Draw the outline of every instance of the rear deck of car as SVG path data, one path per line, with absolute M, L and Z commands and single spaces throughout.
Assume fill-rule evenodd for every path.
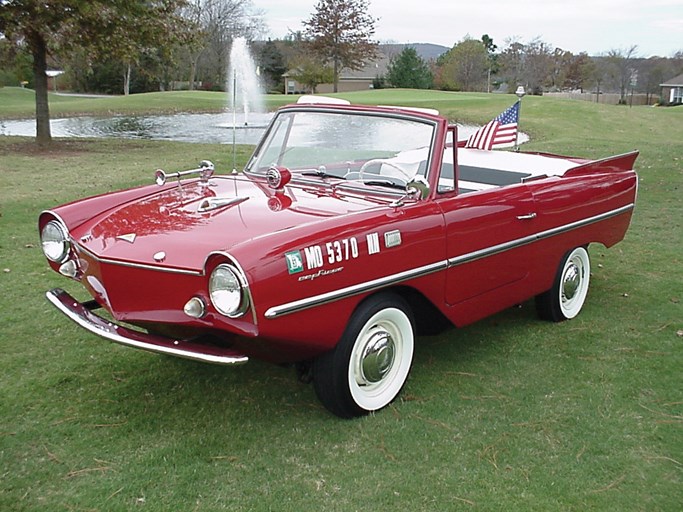
M 544 155 L 509 151 L 486 151 L 474 149 L 458 148 L 459 176 L 459 193 L 465 193 L 479 191 L 520 183 L 532 179 L 553 176 L 561 176 L 568 170 L 586 162 L 586 160 L 552 157 Z M 441 178 L 452 178 L 453 164 L 449 161 L 447 152 L 442 168 Z

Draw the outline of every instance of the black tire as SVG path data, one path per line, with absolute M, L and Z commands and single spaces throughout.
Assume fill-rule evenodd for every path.
M 412 362 L 415 334 L 415 325 L 410 307 L 401 297 L 390 293 L 382 293 L 366 299 L 356 310 L 339 342 L 333 350 L 317 358 L 313 363 L 312 371 L 314 388 L 319 399 L 326 408 L 339 417 L 352 418 L 383 408 L 393 401 L 400 392 L 408 377 Z
M 552 288 L 548 291 L 536 297 L 536 308 L 541 319 L 558 322 L 573 318 L 579 314 L 585 302 L 590 282 L 590 261 L 588 253 L 584 247 L 578 247 L 567 253 L 563 258 L 558 268 Z

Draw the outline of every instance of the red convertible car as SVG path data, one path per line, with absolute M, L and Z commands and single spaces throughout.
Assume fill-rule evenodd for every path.
M 630 222 L 637 193 L 636 152 L 594 160 L 547 154 L 458 148 L 457 129 L 435 111 L 394 107 L 371 107 L 346 104 L 305 103 L 283 107 L 276 114 L 243 172 L 217 176 L 207 160 L 196 169 L 168 174 L 160 170 L 150 185 L 89 198 L 44 211 L 38 220 L 43 250 L 51 268 L 85 287 L 93 299 L 82 304 L 60 288 L 49 291 L 46 296 L 62 313 L 90 332 L 123 345 L 217 364 L 245 363 L 250 357 L 296 365 L 302 376 L 310 377 L 320 401 L 337 416 L 352 417 L 381 409 L 397 397 L 409 374 L 417 335 L 450 324 L 461 327 L 534 297 L 541 317 L 555 322 L 576 317 L 585 303 L 590 281 L 589 243 L 599 243 L 609 247 L 623 239 Z

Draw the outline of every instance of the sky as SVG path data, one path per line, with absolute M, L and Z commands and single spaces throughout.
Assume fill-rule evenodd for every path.
M 626 50 L 637 44 L 636 55 L 640 57 L 660 56 L 669 58 L 678 51 L 683 51 L 683 0 L 512 0 L 369 0 L 369 14 L 378 19 L 375 25 L 375 39 L 381 42 L 404 43 L 431 43 L 451 47 L 468 36 L 479 40 L 483 34 L 488 34 L 501 51 L 509 38 L 514 38 L 524 44 L 538 37 L 553 47 L 570 51 L 575 54 L 586 52 L 590 55 L 606 54 L 609 50 Z M 262 11 L 272 38 L 283 38 L 289 31 L 303 30 L 302 21 L 308 19 L 315 10 L 316 0 L 252 0 L 254 7 Z

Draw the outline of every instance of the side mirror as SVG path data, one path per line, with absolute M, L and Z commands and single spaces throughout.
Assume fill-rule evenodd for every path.
M 406 185 L 406 194 L 391 203 L 391 207 L 399 207 L 403 205 L 406 198 L 417 200 L 421 200 L 427 198 L 430 193 L 430 187 L 426 178 L 420 175 L 417 175 L 410 179 Z
M 407 192 L 413 197 L 418 200 L 424 199 L 428 197 L 430 193 L 430 187 L 428 182 L 424 176 L 420 175 L 416 175 L 407 183 L 406 188 Z

